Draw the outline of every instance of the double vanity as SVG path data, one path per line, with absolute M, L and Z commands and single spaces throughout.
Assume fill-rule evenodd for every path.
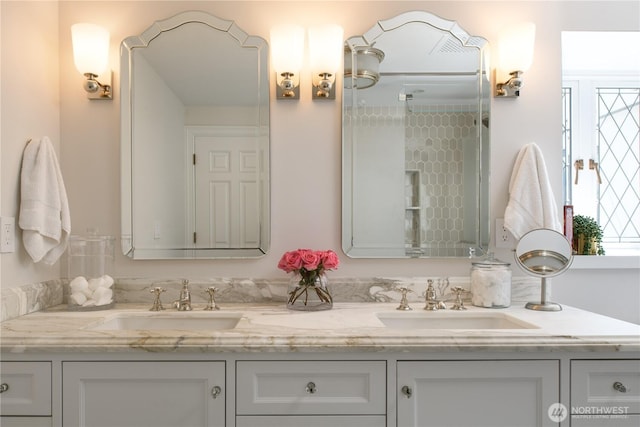
M 149 311 L 150 304 L 118 303 L 113 310 L 69 313 L 64 305 L 2 322 L 2 382 L 8 389 L 2 393 L 2 425 L 16 425 L 193 426 L 392 426 L 491 425 L 495 426 L 604 425 L 637 425 L 640 420 L 640 326 L 569 307 L 557 313 L 528 310 L 519 304 L 500 310 L 471 307 L 460 311 L 450 310 L 426 311 L 420 302 L 411 302 L 412 311 L 398 311 L 396 303 L 336 303 L 332 310 L 317 312 L 290 311 L 282 304 L 223 304 L 220 311 L 204 311 L 205 304 L 194 304 L 193 311 Z
M 336 287 L 333 309 L 319 312 L 287 311 L 284 290 L 267 304 L 263 299 L 269 284 L 240 281 L 223 288 L 222 309 L 206 311 L 204 302 L 194 301 L 193 311 L 151 311 L 150 282 L 136 289 L 144 298 L 130 298 L 121 291 L 127 279 L 119 279 L 115 308 L 101 311 L 70 311 L 62 304 L 0 322 L 0 423 L 4 426 L 139 426 L 315 427 L 538 426 L 640 426 L 640 326 L 565 306 L 561 312 L 526 310 L 513 277 L 511 307 L 423 310 L 424 302 L 408 301 L 413 310 L 400 310 L 395 278 L 375 283 L 360 278 Z M 184 260 L 252 258 L 264 255 L 270 249 L 270 152 L 268 43 L 243 31 L 235 23 L 192 10 L 158 22 L 139 35 L 126 38 L 120 46 L 122 250 L 131 260 Z M 367 33 L 346 39 L 344 58 L 354 66 L 342 92 L 342 250 L 350 258 L 473 258 L 481 255 L 489 243 L 489 136 L 491 87 L 486 65 L 487 40 L 464 32 L 457 24 L 425 12 L 410 12 L 377 22 Z M 379 51 L 376 83 L 365 85 L 367 54 L 374 47 Z M 235 163 L 245 167 L 234 186 L 226 186 L 226 167 Z M 177 63 L 187 70 L 216 78 L 172 73 Z M 176 91 L 178 83 L 196 83 L 183 92 Z M 232 296 L 247 289 L 256 299 Z M 209 175 L 209 164 L 222 169 Z

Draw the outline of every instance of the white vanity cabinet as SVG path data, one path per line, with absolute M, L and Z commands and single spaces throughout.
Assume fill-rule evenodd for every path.
M 95 361 L 87 362 L 73 361 L 62 363 L 62 424 L 66 427 L 82 426 L 107 427 L 121 426 L 152 427 L 198 426 L 225 427 L 225 361 L 219 361 L 161 361 Z
M 237 361 L 236 366 L 236 427 L 297 427 L 303 425 L 309 427 L 386 427 L 386 361 L 316 361 L 312 360 L 296 361 L 288 361 Z
M 421 427 L 435 425 L 511 427 L 522 426 L 556 426 L 548 416 L 546 408 L 559 400 L 560 362 L 556 360 L 467 360 L 463 361 L 397 361 L 397 427 Z
M 599 359 L 597 360 L 571 360 L 571 425 L 580 427 L 585 426 L 600 426 L 604 424 L 611 427 L 620 426 L 632 426 L 636 427 L 640 425 L 640 359 L 607 360 Z
M 0 424 L 4 427 L 15 427 L 22 426 L 37 427 L 52 426 L 52 421 L 51 417 L 52 413 L 51 395 L 52 391 L 52 370 L 50 362 L 38 362 L 2 361 L 0 365 Z

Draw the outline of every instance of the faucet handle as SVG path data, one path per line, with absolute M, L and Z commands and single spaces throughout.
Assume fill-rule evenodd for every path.
M 395 309 L 398 310 L 405 311 L 409 311 L 413 309 L 408 305 L 407 294 L 409 292 L 414 292 L 410 289 L 405 287 L 401 287 L 396 289 L 401 292 L 401 298 L 400 305 Z
M 207 306 L 203 309 L 209 311 L 216 310 L 220 310 L 220 308 L 217 304 L 215 300 L 215 293 L 218 289 L 215 287 L 207 287 L 206 292 L 209 296 L 209 300 Z
M 161 287 L 154 287 L 149 290 L 149 292 L 154 294 L 154 299 L 151 309 L 150 307 L 150 311 L 160 311 L 164 310 L 164 308 L 160 299 L 160 297 L 161 293 L 166 292 L 166 289 Z
M 462 300 L 462 294 L 467 291 L 465 288 L 458 286 L 451 288 L 455 292 L 456 296 L 455 302 L 451 308 L 453 310 L 464 310 L 468 309 L 464 306 L 463 298 Z

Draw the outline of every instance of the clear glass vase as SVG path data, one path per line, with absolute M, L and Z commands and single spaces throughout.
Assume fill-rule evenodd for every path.
M 290 280 L 288 288 L 288 295 L 287 308 L 292 310 L 305 311 L 313 311 L 328 310 L 332 308 L 333 304 L 332 297 L 327 287 L 328 281 L 325 274 L 320 274 L 307 277 L 297 273 Z

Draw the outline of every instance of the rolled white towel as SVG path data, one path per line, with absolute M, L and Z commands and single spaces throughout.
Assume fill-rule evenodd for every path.
M 91 290 L 91 291 L 95 291 L 97 289 L 104 286 L 104 280 L 101 276 L 97 278 L 92 278 L 88 280 L 88 285 Z
M 96 301 L 92 299 L 88 299 L 84 304 L 81 305 L 84 307 L 89 307 L 94 306 L 96 305 Z
M 75 292 L 77 293 L 72 293 L 69 298 L 70 298 L 70 303 L 74 305 L 82 305 L 87 301 L 87 297 L 81 292 Z
M 111 288 L 112 287 L 114 283 L 114 279 L 110 276 L 108 275 L 104 275 L 102 276 L 103 282 L 103 287 L 107 288 Z
M 96 288 L 91 297 L 91 299 L 98 301 L 100 300 L 105 291 L 109 290 L 103 287 L 99 287 L 97 288 Z
M 71 293 L 83 292 L 83 291 L 89 287 L 88 282 L 85 277 L 81 276 L 78 276 L 71 281 L 69 285 L 70 285 Z
M 103 292 L 98 300 L 97 298 L 96 306 L 100 306 L 112 303 L 113 291 L 110 289 L 101 288 Z

